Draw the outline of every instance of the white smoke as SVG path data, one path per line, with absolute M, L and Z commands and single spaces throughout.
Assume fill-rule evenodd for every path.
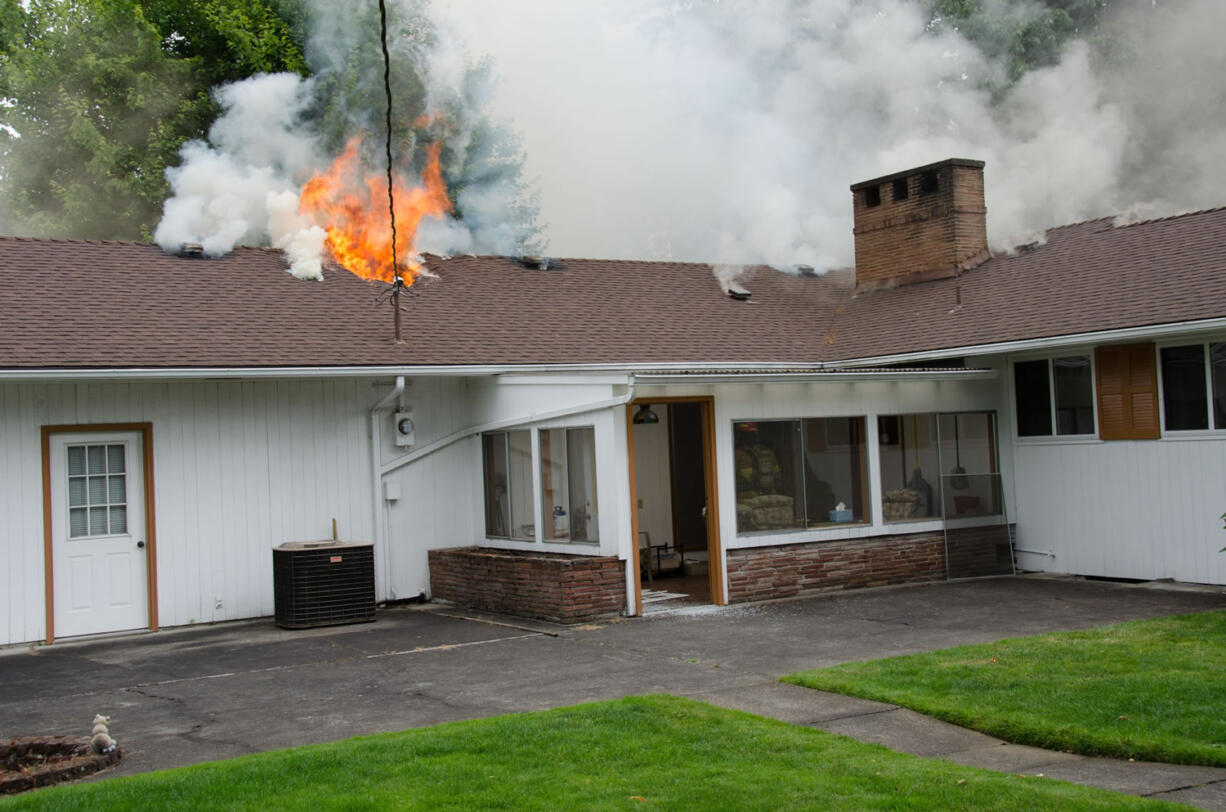
M 1221 203 L 1226 163 L 1226 112 L 1219 102 L 1226 82 L 1226 51 L 1220 48 L 1221 0 L 1172 2 L 1113 3 L 1114 25 L 1142 40 L 1147 60 L 1101 71 L 1084 43 L 1073 41 L 1058 65 L 1029 73 L 1001 99 L 992 99 L 984 86 L 1004 86 L 1005 64 L 982 53 L 949 24 L 931 25 L 919 0 L 771 0 L 753 3 L 598 0 L 546 0 L 503 4 L 455 0 L 447 5 L 474 53 L 491 53 L 501 82 L 495 108 L 522 132 L 531 174 L 539 177 L 542 212 L 553 254 L 624 258 L 710 260 L 725 264 L 806 262 L 821 269 L 852 263 L 850 183 L 951 157 L 985 159 L 990 243 L 998 251 L 1032 239 L 1045 228 L 1135 207 L 1152 214 Z M 1030 20 L 1037 6 L 1023 0 L 995 0 L 984 5 L 989 14 Z
M 165 251 L 174 252 L 185 242 L 201 243 L 208 256 L 221 256 L 237 245 L 270 245 L 284 251 L 294 277 L 321 280 L 326 232 L 299 212 L 300 185 L 330 163 L 308 116 L 319 92 L 317 83 L 290 73 L 260 75 L 213 90 L 222 113 L 209 130 L 207 141 L 189 141 L 181 150 L 181 164 L 166 171 L 171 190 L 153 238 Z M 459 170 L 471 170 L 457 198 L 465 221 L 447 216 L 422 220 L 415 247 L 417 251 L 444 254 L 473 251 L 515 253 L 521 233 L 508 219 L 508 211 L 519 204 L 517 187 L 497 168 L 507 144 L 490 136 L 499 134 L 480 113 L 490 96 L 485 74 L 476 71 L 449 24 L 433 27 L 414 0 L 389 3 L 391 59 L 412 65 L 426 92 L 426 108 L 446 121 L 446 140 Z M 354 23 L 353 11 L 322 0 L 310 4 L 307 54 L 318 75 L 345 75 L 347 55 L 378 53 L 378 42 L 368 42 L 370 31 Z M 340 100 L 349 134 L 383 132 L 384 107 L 353 109 L 348 98 Z M 482 135 L 482 149 L 469 148 Z
M 209 142 L 190 141 L 181 150 L 181 164 L 166 171 L 173 195 L 164 204 L 163 216 L 153 236 L 165 251 L 175 252 L 183 242 L 199 242 L 208 256 L 222 256 L 238 244 L 272 244 L 287 251 L 292 273 L 300 278 L 321 278 L 320 257 L 323 247 L 324 231 L 297 216 L 298 183 L 321 161 L 313 139 L 303 128 L 300 121 L 311 100 L 311 82 L 292 74 L 263 74 L 219 88 L 214 95 L 224 112 L 209 130 Z

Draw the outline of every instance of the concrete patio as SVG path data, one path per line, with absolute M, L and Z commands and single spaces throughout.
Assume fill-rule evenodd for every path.
M 431 605 L 381 610 L 377 623 L 301 631 L 281 630 L 265 620 L 0 651 L 2 736 L 62 733 L 85 735 L 95 712 L 113 716 L 111 731 L 128 754 L 122 764 L 99 779 L 364 734 L 647 693 L 672 693 L 884 744 L 896 750 L 1009 772 L 1037 774 L 1226 811 L 1226 770 L 1092 759 L 1016 746 L 887 705 L 779 684 L 776 678 L 794 670 L 1063 629 L 1083 628 L 1132 619 L 1226 608 L 1223 591 L 1161 584 L 1133 585 L 1038 577 L 1020 577 L 856 591 L 787 602 L 727 607 L 688 607 L 644 618 L 568 627 Z

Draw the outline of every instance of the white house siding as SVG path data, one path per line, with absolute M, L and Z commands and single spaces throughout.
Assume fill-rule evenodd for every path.
M 387 553 L 382 562 L 387 572 L 387 599 L 412 599 L 429 592 L 428 549 L 475 544 L 481 523 L 481 491 L 472 487 L 473 476 L 480 477 L 481 451 L 479 440 L 469 436 L 384 475 L 383 481 L 399 490 L 399 498 L 390 502 L 380 493 L 381 519 L 386 523 Z M 388 465 L 472 425 L 471 379 L 454 378 L 409 378 L 403 398 L 412 415 L 416 427 L 413 447 L 396 447 L 389 414 L 396 411 L 395 405 L 381 416 L 380 465 Z M 380 393 L 391 391 L 388 385 Z
M 224 381 L 156 383 L 0 384 L 0 508 L 6 520 L 0 528 L 0 550 L 7 561 L 4 598 L 0 600 L 0 644 L 44 639 L 45 611 L 40 426 L 149 422 L 153 424 L 159 625 L 170 626 L 269 615 L 274 611 L 271 548 L 285 541 L 329 538 L 334 517 L 345 539 L 369 540 L 373 538 L 367 411 L 377 396 L 369 380 L 346 379 L 323 381 Z
M 1110 577 L 1148 579 L 1166 578 L 1193 583 L 1226 584 L 1226 555 L 1218 552 L 1226 543 L 1220 516 L 1226 509 L 1226 436 L 1200 438 L 1105 442 L 1018 442 L 1014 450 L 1017 498 L 1018 544 L 1023 549 L 1055 554 L 1021 553 L 1019 563 L 1024 569 Z

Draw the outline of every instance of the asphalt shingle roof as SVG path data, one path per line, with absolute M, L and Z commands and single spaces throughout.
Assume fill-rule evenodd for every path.
M 434 277 L 419 279 L 403 317 L 403 345 L 393 343 L 391 306 L 374 300 L 387 286 L 363 281 L 336 266 L 326 267 L 324 282 L 302 281 L 290 277 L 280 251 L 243 247 L 218 260 L 170 256 L 151 244 L 0 237 L 0 369 L 515 364 L 810 364 L 1226 316 L 1226 208 L 1115 228 L 1109 218 L 1050 230 L 1045 244 L 1015 256 L 997 256 L 959 277 L 855 295 L 844 273 L 810 278 L 762 268 L 749 268 L 740 282 L 753 293 L 749 302 L 724 296 L 707 264 L 563 259 L 542 271 L 499 256 L 428 258 Z

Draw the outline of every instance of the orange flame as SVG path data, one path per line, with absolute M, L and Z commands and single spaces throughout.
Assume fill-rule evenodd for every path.
M 399 176 L 393 176 L 396 229 L 396 254 L 400 269 L 393 268 L 386 177 L 381 174 L 364 177 L 359 157 L 360 137 L 350 140 L 342 154 L 323 172 L 312 177 L 303 187 L 299 201 L 299 212 L 326 229 L 328 246 L 337 262 L 352 273 L 365 279 L 392 282 L 398 271 L 405 285 L 411 285 L 423 268 L 413 248 L 417 227 L 424 216 L 439 216 L 454 210 L 443 183 L 440 161 L 441 144 L 433 143 L 427 149 L 427 162 L 421 174 L 422 185 L 409 188 Z

